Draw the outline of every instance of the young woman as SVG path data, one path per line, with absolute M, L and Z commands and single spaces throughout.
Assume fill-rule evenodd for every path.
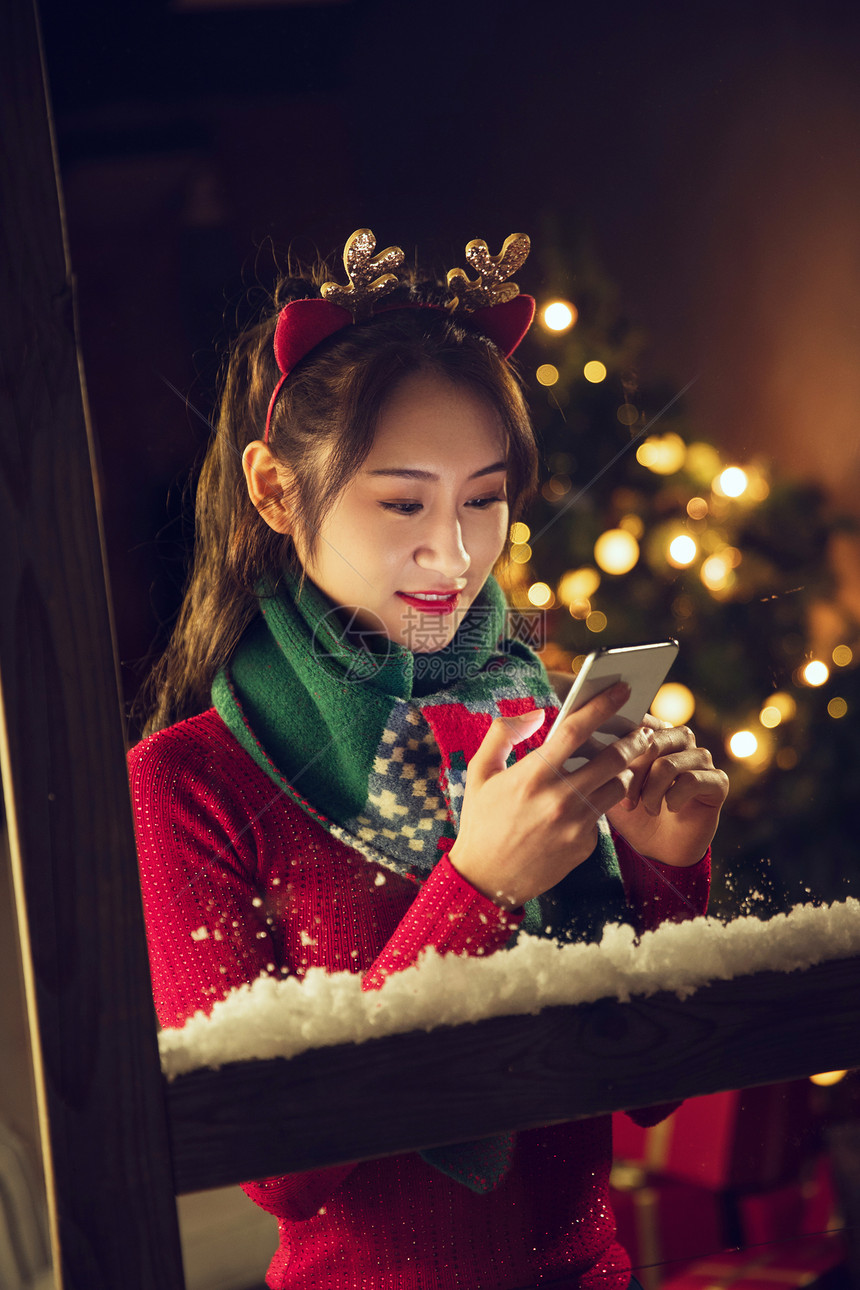
M 520 387 L 507 360 L 531 321 L 534 304 L 507 281 L 525 253 L 523 239 L 509 239 L 496 258 L 479 242 L 466 249 L 478 278 L 453 270 L 448 288 L 397 281 L 397 248 L 374 257 L 372 235 L 363 230 L 347 243 L 348 287 L 289 280 L 268 319 L 237 343 L 227 369 L 217 426 L 198 487 L 195 564 L 173 640 L 157 672 L 152 733 L 130 753 L 130 766 L 155 997 L 161 1024 L 174 1027 L 259 974 L 301 976 L 313 965 L 361 974 L 367 990 L 420 959 L 423 949 L 477 956 L 502 950 L 518 933 L 594 940 L 606 922 L 627 919 L 640 929 L 705 911 L 709 852 L 727 782 L 689 732 L 645 724 L 571 774 L 562 765 L 626 699 L 623 685 L 591 701 L 542 746 L 559 704 L 536 655 L 508 635 L 505 601 L 491 572 L 535 486 L 537 452 Z M 608 1195 L 610 1125 L 604 1118 L 246 1184 L 245 1192 L 279 1219 L 280 1245 L 269 1271 L 269 1287 L 329 1290 L 499 1290 L 544 1285 L 624 1290 L 630 1279 L 629 1259 L 615 1241 Z

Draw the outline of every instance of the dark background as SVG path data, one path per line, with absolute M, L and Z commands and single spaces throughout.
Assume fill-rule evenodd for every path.
M 363 0 L 310 4 L 46 1 L 41 9 L 80 309 L 83 350 L 103 471 L 105 518 L 121 655 L 130 699 L 153 640 L 174 609 L 183 571 L 182 481 L 206 440 L 218 348 L 269 280 L 274 254 L 330 252 L 362 224 L 440 270 L 461 262 L 465 241 L 480 235 L 496 250 L 510 231 L 527 231 L 535 248 L 519 282 L 538 296 L 577 293 L 556 253 L 567 235 L 586 240 L 618 295 L 617 309 L 648 332 L 645 367 L 677 388 L 699 375 L 687 402 L 703 437 L 745 458 L 762 451 L 796 473 L 820 480 L 841 505 L 857 506 L 860 288 L 860 81 L 860 20 L 852 6 L 833 3 L 541 3 Z M 845 598 L 860 602 L 857 550 L 850 537 L 832 541 Z

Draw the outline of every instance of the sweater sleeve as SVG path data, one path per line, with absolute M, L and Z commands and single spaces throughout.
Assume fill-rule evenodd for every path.
M 705 914 L 708 902 L 710 882 L 710 848 L 696 864 L 684 868 L 672 866 L 640 855 L 614 828 L 612 833 L 628 902 L 635 915 L 638 932 L 654 930 L 665 921 L 681 922 Z
M 257 861 L 247 820 L 241 817 L 241 797 L 235 794 L 180 726 L 141 743 L 129 755 L 130 782 L 154 1000 L 160 1025 L 175 1029 L 200 1010 L 207 1014 L 231 990 L 264 974 L 276 975 L 277 956 L 259 892 Z
M 469 956 L 487 955 L 504 946 L 523 918 L 523 911 L 505 912 L 468 883 L 453 866 L 446 855 L 434 868 L 394 933 L 363 978 L 363 990 L 378 989 L 388 976 L 415 963 L 422 952 L 431 945 L 441 954 L 451 953 Z
M 202 723 L 187 722 L 141 743 L 129 755 L 130 780 L 154 999 L 161 1026 L 175 1028 L 200 1011 L 208 1014 L 230 991 L 265 974 L 280 977 L 286 969 L 276 921 L 267 916 L 259 838 L 267 829 L 260 802 L 249 798 L 235 762 L 223 763 L 222 731 L 207 745 Z M 363 989 L 378 989 L 391 974 L 413 964 L 428 945 L 443 953 L 481 955 L 493 952 L 507 941 L 522 916 L 506 913 L 473 889 L 443 856 L 365 972 Z M 349 1164 L 242 1184 L 250 1198 L 275 1216 L 298 1221 L 312 1217 L 355 1166 Z M 235 753 L 241 761 L 246 756 L 237 746 Z M 271 800 L 266 786 L 262 801 Z
M 157 1015 L 162 1027 L 179 1027 L 199 1010 L 206 1014 L 233 989 L 264 974 L 278 975 L 278 954 L 259 894 L 256 855 L 239 794 L 215 774 L 193 740 L 171 734 L 170 738 L 148 740 L 131 751 L 128 761 L 153 992 Z M 242 1185 L 249 1198 L 277 1217 L 309 1219 L 354 1167 L 346 1165 Z

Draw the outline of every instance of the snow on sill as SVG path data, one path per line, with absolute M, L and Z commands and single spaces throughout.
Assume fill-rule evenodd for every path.
M 303 980 L 263 977 L 237 989 L 215 1004 L 210 1017 L 199 1011 L 182 1028 L 163 1031 L 159 1037 L 162 1068 L 168 1079 L 201 1067 L 215 1068 L 227 1062 L 294 1056 L 304 1050 L 445 1025 L 455 1025 L 503 1015 L 533 1014 L 548 1006 L 577 1004 L 614 996 L 620 1001 L 665 990 L 683 999 L 708 982 L 769 970 L 791 972 L 822 962 L 860 954 L 860 900 L 853 898 L 825 907 L 801 906 L 765 922 L 750 916 L 724 924 L 713 918 L 700 918 L 645 933 L 637 946 L 630 926 L 607 926 L 601 944 L 559 946 L 555 941 L 524 937 L 512 948 L 483 958 L 443 957 L 429 949 L 417 964 L 391 977 L 378 991 L 362 992 L 360 975 L 312 967 Z

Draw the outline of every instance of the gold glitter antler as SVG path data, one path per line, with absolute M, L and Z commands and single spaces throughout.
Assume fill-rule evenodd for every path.
M 350 236 L 345 245 L 343 260 L 350 284 L 345 286 L 329 280 L 321 285 L 321 293 L 325 299 L 350 311 L 356 322 L 370 317 L 375 303 L 394 289 L 400 281 L 393 271 L 404 261 L 404 253 L 400 247 L 389 247 L 374 257 L 376 242 L 371 229 L 359 229 Z
M 447 275 L 448 286 L 454 295 L 450 308 L 461 308 L 471 311 L 508 301 L 519 295 L 519 286 L 507 280 L 520 269 L 530 252 L 530 240 L 526 234 L 512 234 L 506 238 L 499 255 L 491 256 L 486 242 L 480 239 L 473 240 L 465 248 L 466 259 L 478 276 L 474 281 L 470 280 L 465 270 L 460 268 L 451 269 Z

